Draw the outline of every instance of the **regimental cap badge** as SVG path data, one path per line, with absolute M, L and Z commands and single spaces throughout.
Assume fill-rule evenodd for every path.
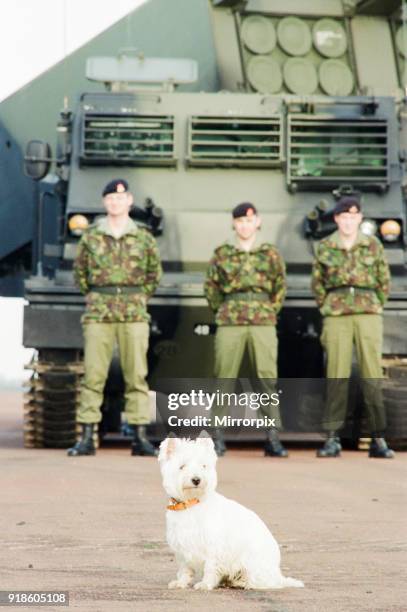
M 232 211 L 232 215 L 234 219 L 241 217 L 251 217 L 255 215 L 257 215 L 257 210 L 255 206 L 253 204 L 249 203 L 241 203 L 236 206 Z
M 102 195 L 103 197 L 109 194 L 116 193 L 124 193 L 128 191 L 129 187 L 127 182 L 123 179 L 115 179 L 113 180 L 112 180 L 107 184 L 103 190 Z
M 337 202 L 332 212 L 334 216 L 349 212 L 349 213 L 353 214 L 361 212 L 361 204 L 359 195 L 351 194 L 353 195 L 346 195 L 341 197 Z

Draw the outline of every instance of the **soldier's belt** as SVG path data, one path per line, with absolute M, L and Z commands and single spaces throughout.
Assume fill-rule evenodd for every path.
M 91 286 L 90 291 L 99 293 L 112 295 L 131 294 L 143 293 L 143 288 L 139 286 Z
M 355 293 L 364 292 L 371 292 L 375 293 L 375 289 L 371 288 L 362 287 L 356 286 L 337 286 L 339 287 L 335 287 L 327 289 L 328 293 L 334 292 L 349 293 L 353 296 Z
M 225 296 L 225 301 L 241 300 L 246 301 L 270 301 L 270 297 L 268 293 L 264 292 L 234 292 Z

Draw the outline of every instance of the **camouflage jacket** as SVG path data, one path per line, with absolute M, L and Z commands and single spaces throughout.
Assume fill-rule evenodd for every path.
M 154 237 L 146 230 L 138 226 L 130 219 L 123 235 L 119 238 L 114 237 L 107 223 L 108 219 L 104 218 L 87 230 L 80 240 L 74 265 L 74 278 L 82 293 L 86 294 L 86 310 L 81 322 L 116 322 L 149 321 L 146 305 L 149 297 L 153 294 L 159 283 L 162 272 L 158 249 Z M 92 286 L 136 286 L 141 288 L 141 292 L 117 295 L 105 294 L 92 291 Z
M 335 233 L 321 241 L 318 247 L 312 270 L 312 288 L 322 316 L 334 316 L 350 314 L 374 314 L 381 313 L 383 305 L 388 297 L 390 284 L 390 273 L 383 246 L 376 237 L 370 237 L 359 233 L 356 242 L 350 250 L 346 250 L 341 243 L 339 233 Z
M 282 306 L 286 290 L 285 267 L 283 260 L 276 248 L 269 243 L 263 243 L 248 252 L 244 251 L 233 244 L 225 243 L 216 249 L 210 262 L 204 286 L 205 295 L 211 308 L 215 313 L 215 317 L 217 325 L 276 325 L 276 316 Z M 244 292 L 265 293 L 269 294 L 269 300 L 248 300 L 234 299 L 226 300 L 227 296 L 237 292 Z

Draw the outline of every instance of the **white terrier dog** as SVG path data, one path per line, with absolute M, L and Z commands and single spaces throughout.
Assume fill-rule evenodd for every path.
M 178 565 L 177 579 L 169 583 L 169 588 L 186 588 L 195 581 L 194 589 L 211 590 L 220 585 L 250 589 L 272 589 L 304 586 L 301 581 L 283 576 L 280 569 L 280 552 L 278 544 L 265 524 L 255 513 L 236 502 L 221 495 L 215 491 L 217 483 L 216 466 L 217 458 L 211 438 L 200 438 L 193 440 L 167 438 L 160 445 L 159 459 L 163 480 L 163 487 L 171 498 L 166 515 L 168 544 L 176 554 Z

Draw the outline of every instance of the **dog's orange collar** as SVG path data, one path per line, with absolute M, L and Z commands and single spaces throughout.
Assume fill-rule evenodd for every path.
M 171 497 L 171 502 L 174 502 L 173 503 L 167 506 L 167 510 L 178 511 L 184 510 L 199 503 L 200 500 L 196 498 L 193 498 L 189 500 L 182 502 L 184 501 L 177 501 L 176 499 L 172 498 Z

